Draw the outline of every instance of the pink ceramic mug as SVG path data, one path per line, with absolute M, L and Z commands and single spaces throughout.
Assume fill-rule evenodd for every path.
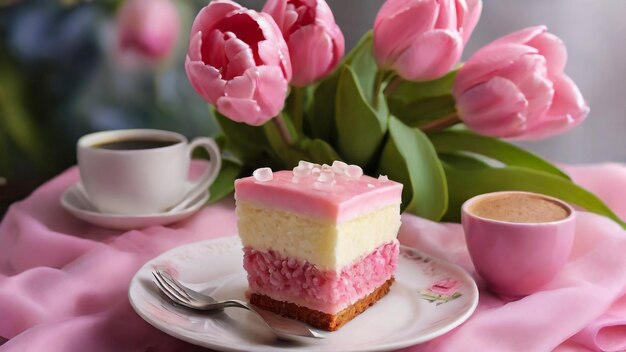
M 492 291 L 500 294 L 514 296 L 526 295 L 535 292 L 552 279 L 562 268 L 568 259 L 573 243 L 575 231 L 575 211 L 566 203 L 558 199 L 539 194 L 524 192 L 495 192 L 481 195 L 471 198 L 462 205 L 462 222 L 469 252 L 477 272 L 486 282 Z M 504 195 L 513 193 L 524 194 L 542 198 L 557 203 L 567 210 L 567 217 L 556 221 L 535 223 L 516 223 L 484 218 L 471 213 L 471 206 L 482 199 L 499 195 Z

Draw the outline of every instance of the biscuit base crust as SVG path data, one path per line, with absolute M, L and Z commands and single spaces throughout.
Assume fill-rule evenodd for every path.
M 374 304 L 388 293 L 395 279 L 392 277 L 369 294 L 358 301 L 335 314 L 326 313 L 297 305 L 293 303 L 275 300 L 265 295 L 257 294 L 254 293 L 250 295 L 250 303 L 258 307 L 286 317 L 305 322 L 317 328 L 329 331 L 335 331 Z

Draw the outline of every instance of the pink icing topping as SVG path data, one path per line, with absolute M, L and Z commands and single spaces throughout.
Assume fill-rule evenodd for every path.
M 244 248 L 244 267 L 248 273 L 248 280 L 251 292 L 267 295 L 275 299 L 288 301 L 321 311 L 333 314 L 338 312 L 365 296 L 390 278 L 396 269 L 399 250 L 399 243 L 395 240 L 379 247 L 369 254 L 338 271 L 323 271 L 308 262 L 284 257 L 273 251 L 265 252 Z
M 282 171 L 274 172 L 271 181 L 261 181 L 251 177 L 235 180 L 235 197 L 237 201 L 252 202 L 261 204 L 268 207 L 282 209 L 340 223 L 381 208 L 401 202 L 402 184 L 388 180 L 374 178 L 364 175 L 357 178 L 351 177 L 347 174 L 335 174 L 330 181 L 325 175 L 319 176 L 329 170 L 323 170 L 303 176 L 296 175 L 291 171 Z

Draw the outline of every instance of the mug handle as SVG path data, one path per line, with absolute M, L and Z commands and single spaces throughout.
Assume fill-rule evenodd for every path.
M 193 152 L 196 148 L 200 147 L 204 148 L 209 154 L 211 165 L 213 167 L 208 167 L 201 176 L 197 180 L 193 182 L 192 186 L 179 204 L 170 209 L 170 212 L 175 212 L 184 209 L 189 203 L 197 198 L 201 194 L 206 191 L 216 178 L 218 175 L 221 168 L 221 157 L 219 148 L 213 139 L 205 137 L 197 137 L 187 146 L 190 160 Z

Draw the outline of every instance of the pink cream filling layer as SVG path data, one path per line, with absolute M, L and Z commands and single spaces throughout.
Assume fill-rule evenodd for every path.
M 296 304 L 327 313 L 334 314 L 353 304 L 381 285 L 392 276 L 396 269 L 399 250 L 399 243 L 395 240 L 381 246 L 353 263 L 338 270 L 320 270 L 314 265 L 307 262 L 292 258 L 284 257 L 273 251 L 265 252 L 244 247 L 244 267 L 248 274 L 250 292 L 266 295 L 276 300 L 292 302 Z

